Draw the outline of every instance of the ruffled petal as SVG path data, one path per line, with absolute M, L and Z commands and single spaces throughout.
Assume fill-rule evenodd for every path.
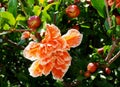
M 31 41 L 23 51 L 23 56 L 28 59 L 32 61 L 38 59 L 38 49 L 40 45 L 40 44 L 32 41 L 32 43 Z
M 62 79 L 65 73 L 63 72 L 62 71 L 62 70 L 54 68 L 52 70 L 53 79 L 59 80 L 63 80 Z
M 67 42 L 67 44 L 71 47 L 77 47 L 79 44 L 80 46 L 80 44 L 82 40 L 83 35 L 77 30 L 75 29 L 70 29 L 66 34 L 62 36 Z
M 46 77 L 49 73 L 50 75 L 50 71 L 53 69 L 54 63 L 52 62 L 51 62 L 47 63 L 47 64 L 43 66 L 43 72 L 42 72 Z
M 64 52 L 61 51 L 57 51 L 59 52 L 56 52 L 55 56 L 56 54 L 55 58 L 56 56 L 56 60 L 54 62 L 55 64 L 52 70 L 52 72 L 54 79 L 59 79 L 59 80 L 63 78 L 63 77 L 67 71 L 69 67 L 71 64 L 71 57 L 67 51 L 62 51 Z
M 28 70 L 29 70 L 31 76 L 34 77 L 42 76 L 43 66 L 41 65 L 39 60 L 35 60 L 37 61 L 34 61 Z
M 55 48 L 58 50 L 66 50 L 67 43 L 65 39 L 61 37 L 59 37 L 58 39 L 57 37 L 57 42 L 58 46 Z
M 55 61 L 55 66 L 53 66 L 57 69 L 60 69 L 64 72 L 66 72 L 71 64 L 71 57 L 67 51 L 62 52 L 61 50 L 61 52 L 59 51 L 58 55 Z
M 43 42 L 47 42 L 55 38 L 59 38 L 57 37 L 61 36 L 60 30 L 54 25 L 52 23 L 51 25 L 47 24 L 46 27 L 45 38 L 41 41 Z
M 41 43 L 38 50 L 38 54 L 41 59 L 45 58 L 50 56 L 54 50 L 51 44 L 48 43 L 44 44 Z

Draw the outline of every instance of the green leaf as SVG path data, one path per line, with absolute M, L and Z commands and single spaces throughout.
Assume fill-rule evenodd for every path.
M 108 20 L 105 20 L 104 24 L 106 29 L 106 30 L 110 29 L 108 22 Z
M 14 17 L 18 16 L 17 15 L 17 4 L 18 4 L 17 0 L 9 0 L 8 5 L 8 11 L 13 14 Z
M 53 3 L 52 3 L 48 5 L 43 9 L 42 13 L 43 17 L 42 15 L 42 20 L 44 21 L 48 20 L 51 21 L 51 17 L 50 16 L 47 12 L 48 9 L 54 5 L 58 6 L 57 5 L 61 3 L 59 2 L 55 2 Z
M 119 36 L 120 36 L 120 25 L 117 25 L 116 28 L 116 35 Z
M 12 14 L 9 12 L 0 12 L 0 21 L 5 21 L 9 24 L 11 25 L 15 25 L 15 21 L 16 22 L 14 17 L 13 14 Z
M 39 6 L 34 6 L 33 11 L 35 15 L 39 16 L 41 12 L 41 7 Z
M 51 6 L 60 4 L 60 2 L 56 2 L 52 3 L 46 6 L 43 11 L 47 11 Z
M 44 0 L 38 0 L 40 4 L 44 4 Z
M 47 21 L 45 20 L 51 21 L 51 18 L 49 14 L 45 11 L 42 13 L 42 21 Z
M 28 6 L 32 6 L 34 4 L 34 0 L 27 0 L 27 3 L 30 5 Z
M 120 8 L 117 9 L 117 10 L 120 15 Z
M 92 4 L 92 6 L 96 9 L 100 16 L 104 18 L 105 16 L 105 4 L 104 0 L 91 0 Z
M 27 19 L 25 17 L 19 14 L 16 18 L 16 21 L 21 21 L 19 20 L 24 21 Z
M 9 30 L 10 28 L 11 27 L 7 24 L 5 24 L 3 28 L 3 30 Z

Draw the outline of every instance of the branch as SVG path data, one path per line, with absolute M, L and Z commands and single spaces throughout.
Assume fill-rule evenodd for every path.
M 105 4 L 107 17 L 108 18 L 107 21 L 108 19 L 109 28 L 111 29 L 112 28 L 111 21 L 111 20 L 108 9 L 107 0 L 104 0 Z
M 16 47 L 21 49 L 22 50 L 26 47 L 22 46 L 21 46 L 11 40 L 7 38 L 4 38 L 5 41 L 11 44 Z
M 28 31 L 32 31 L 28 29 L 12 29 L 10 30 L 5 30 L 1 32 L 0 31 L 0 35 L 3 35 L 8 34 L 14 32 L 21 32 Z
M 109 65 L 115 61 L 120 55 L 120 50 L 114 57 L 110 59 L 108 63 Z
M 110 61 L 108 60 L 112 57 L 113 51 L 114 53 L 116 46 L 117 48 L 116 42 L 114 41 L 108 54 L 107 53 L 107 58 L 106 56 L 105 61 Z
M 119 54 L 117 54 L 111 59 L 109 58 L 111 58 L 113 53 L 119 44 L 120 40 L 120 38 L 119 38 L 114 41 L 113 42 L 112 46 L 106 58 L 105 57 L 105 61 L 108 61 L 109 64 L 109 61 L 115 60 L 113 58 L 117 59 L 116 58 L 115 56 Z

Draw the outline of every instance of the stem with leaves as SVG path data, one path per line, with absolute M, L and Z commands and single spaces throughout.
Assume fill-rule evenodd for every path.
M 109 65 L 115 61 L 120 55 L 120 50 L 113 58 L 112 56 L 115 50 L 118 46 L 120 41 L 120 38 L 119 38 L 115 40 L 114 40 L 110 50 L 108 53 L 106 58 L 105 59 L 106 62 L 108 62 L 108 66 Z M 110 29 L 112 29 L 111 19 L 109 13 L 107 2 L 107 0 L 104 0 L 106 9 L 107 18 L 108 24 Z M 111 59 L 111 57 L 112 57 L 112 58 Z

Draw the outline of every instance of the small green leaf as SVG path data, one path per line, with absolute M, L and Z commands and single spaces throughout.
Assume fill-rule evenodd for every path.
M 9 12 L 0 12 L 0 21 L 5 21 L 9 24 L 11 25 L 15 25 L 15 21 L 16 22 L 14 17 L 13 14 L 12 14 Z
M 39 6 L 34 6 L 33 11 L 35 15 L 39 16 L 41 12 L 41 7 Z
M 27 3 L 30 5 L 28 6 L 33 6 L 34 2 L 34 0 L 27 0 Z
M 7 24 L 5 24 L 3 28 L 3 30 L 9 30 L 10 28 L 11 27 Z
M 116 18 L 114 14 L 112 17 L 112 27 L 115 27 L 116 25 Z
M 21 21 L 19 20 L 24 21 L 27 19 L 25 17 L 19 14 L 16 18 L 16 21 Z
M 13 14 L 14 17 L 18 16 L 17 15 L 17 4 L 18 4 L 17 0 L 9 0 L 8 5 L 8 11 Z
M 119 36 L 120 36 L 120 25 L 117 25 L 116 28 L 116 35 Z
M 44 0 L 38 0 L 39 2 L 39 4 L 44 4 Z
M 106 30 L 110 29 L 108 22 L 108 20 L 105 20 L 104 24 L 106 29 Z
M 52 3 L 46 6 L 43 11 L 47 11 L 51 6 L 60 4 L 60 2 L 56 2 Z
M 42 13 L 42 21 L 46 21 L 46 20 L 50 21 L 51 19 L 50 15 L 45 11 L 43 12 Z
M 120 8 L 117 9 L 119 13 L 120 15 Z
M 105 4 L 104 0 L 91 0 L 92 4 L 92 6 L 96 9 L 100 16 L 104 18 L 105 16 Z
M 50 22 L 51 18 L 50 16 L 47 12 L 47 10 L 54 5 L 57 5 L 61 3 L 59 2 L 56 2 L 52 3 L 48 5 L 43 9 L 42 14 L 43 14 L 42 19 L 44 21 L 49 20 Z

